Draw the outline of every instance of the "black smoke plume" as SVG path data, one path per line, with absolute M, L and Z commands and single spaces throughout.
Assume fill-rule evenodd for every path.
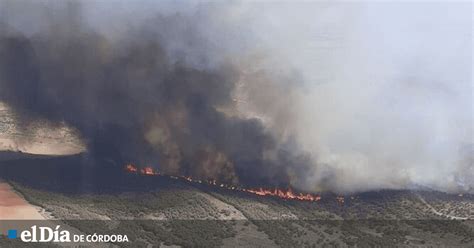
M 232 93 L 241 76 L 241 69 L 233 63 L 222 63 L 211 69 L 194 67 L 171 56 L 163 46 L 163 38 L 155 30 L 161 28 L 173 29 L 175 25 L 187 24 L 192 31 L 194 21 L 178 16 L 160 16 L 151 20 L 147 20 L 147 24 L 128 30 L 125 38 L 113 39 L 82 23 L 80 6 L 68 4 L 65 10 L 66 17 L 50 19 L 47 27 L 28 35 L 4 23 L 0 24 L 0 100 L 9 105 L 19 116 L 20 124 L 25 128 L 31 123 L 43 118 L 58 123 L 65 123 L 75 128 L 84 140 L 91 155 L 95 158 L 110 161 L 119 166 L 130 163 L 146 166 L 153 166 L 166 173 L 191 175 L 204 179 L 212 179 L 246 185 L 287 186 L 292 178 L 299 177 L 298 172 L 309 165 L 309 158 L 297 152 L 291 144 L 284 145 L 268 131 L 258 119 L 236 117 L 219 110 L 233 105 Z M 191 33 L 185 37 L 179 37 L 190 43 L 199 42 Z

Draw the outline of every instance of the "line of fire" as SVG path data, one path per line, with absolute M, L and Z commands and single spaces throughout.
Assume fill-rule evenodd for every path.
M 277 197 L 282 199 L 303 201 L 316 202 L 321 200 L 321 196 L 317 194 L 304 193 L 300 192 L 296 192 L 289 188 L 287 190 L 281 189 L 270 189 L 260 188 L 256 189 L 250 188 L 245 188 L 233 185 L 223 184 L 225 183 L 219 183 L 215 180 L 207 180 L 209 181 L 199 180 L 195 179 L 189 176 L 180 176 L 166 175 L 162 174 L 151 167 L 147 167 L 139 168 L 132 164 L 128 164 L 124 167 L 127 172 L 132 173 L 150 176 L 166 176 L 177 180 L 181 179 L 192 183 L 203 184 L 222 188 L 235 191 L 239 191 L 248 193 L 260 196 L 266 196 Z M 344 203 L 344 198 L 342 197 L 337 197 L 337 202 Z

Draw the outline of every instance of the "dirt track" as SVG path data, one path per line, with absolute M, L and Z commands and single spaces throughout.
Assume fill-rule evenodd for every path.
M 23 197 L 16 193 L 13 189 L 8 183 L 0 181 L 0 220 L 39 220 L 46 219 L 39 213 L 40 209 L 28 203 Z

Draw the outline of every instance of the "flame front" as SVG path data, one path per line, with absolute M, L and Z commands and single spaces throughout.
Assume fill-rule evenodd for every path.
M 145 167 L 140 170 L 141 174 L 148 175 L 159 175 L 159 173 L 155 172 L 155 170 L 151 167 Z
M 244 192 L 260 196 L 270 196 L 285 199 L 305 201 L 310 201 L 312 202 L 322 200 L 320 195 L 305 193 L 295 193 L 290 187 L 288 190 L 276 189 L 278 188 L 272 189 L 259 188 L 257 189 L 249 189 L 217 182 L 216 180 L 212 180 L 206 181 L 193 179 L 192 177 L 186 176 L 167 176 L 173 179 L 179 180 L 179 179 L 194 183 L 210 185 L 231 190 Z M 139 170 L 134 164 L 128 164 L 125 166 L 125 170 L 130 173 L 138 173 L 144 175 L 149 175 L 158 176 L 156 175 L 166 176 L 159 173 L 151 167 L 144 167 Z
M 277 189 L 270 190 L 268 189 L 258 188 L 260 189 L 243 189 L 242 191 L 262 196 L 275 196 L 280 198 L 289 199 L 294 199 L 304 201 L 317 201 L 321 200 L 321 196 L 307 193 L 308 194 L 300 193 L 294 193 L 291 189 L 291 188 L 286 191 L 285 190 Z
M 138 170 L 136 166 L 135 168 L 135 166 L 131 164 L 127 164 L 125 168 L 126 170 L 127 171 L 132 173 L 136 173 Z

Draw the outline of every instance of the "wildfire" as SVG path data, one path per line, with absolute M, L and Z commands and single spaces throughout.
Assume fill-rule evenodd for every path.
M 159 175 L 159 173 L 155 172 L 153 168 L 151 167 L 145 167 L 141 169 L 141 174 L 148 175 Z
M 137 168 L 136 166 L 135 168 L 135 166 L 131 164 L 127 164 L 125 168 L 126 170 L 127 171 L 132 173 L 136 173 L 138 171 Z
M 290 189 L 286 190 L 278 189 L 266 189 L 262 188 L 254 189 L 249 189 L 243 188 L 233 185 L 228 185 L 223 183 L 219 183 L 215 180 L 206 181 L 193 179 L 192 177 L 186 176 L 172 176 L 171 174 L 170 178 L 177 180 L 181 179 L 193 183 L 210 185 L 231 190 L 244 192 L 260 196 L 269 196 L 292 200 L 309 201 L 313 202 L 321 200 L 321 196 L 315 194 L 303 193 L 297 193 Z M 137 167 L 131 164 L 127 164 L 125 167 L 125 170 L 130 173 L 138 173 L 144 175 L 157 175 L 166 176 L 159 173 L 151 167 L 143 167 L 139 171 Z
M 271 190 L 260 188 L 256 190 L 254 189 L 243 189 L 242 191 L 251 193 L 262 196 L 275 196 L 280 198 L 289 199 L 294 199 L 304 201 L 318 201 L 322 198 L 318 195 L 307 194 L 301 193 L 295 193 L 290 189 L 286 190 L 288 191 L 277 189 Z
M 143 167 L 139 171 L 137 167 L 131 164 L 127 164 L 125 168 L 126 171 L 132 173 L 138 173 L 138 171 L 141 173 L 139 174 L 148 175 L 158 175 L 160 174 L 151 167 Z

